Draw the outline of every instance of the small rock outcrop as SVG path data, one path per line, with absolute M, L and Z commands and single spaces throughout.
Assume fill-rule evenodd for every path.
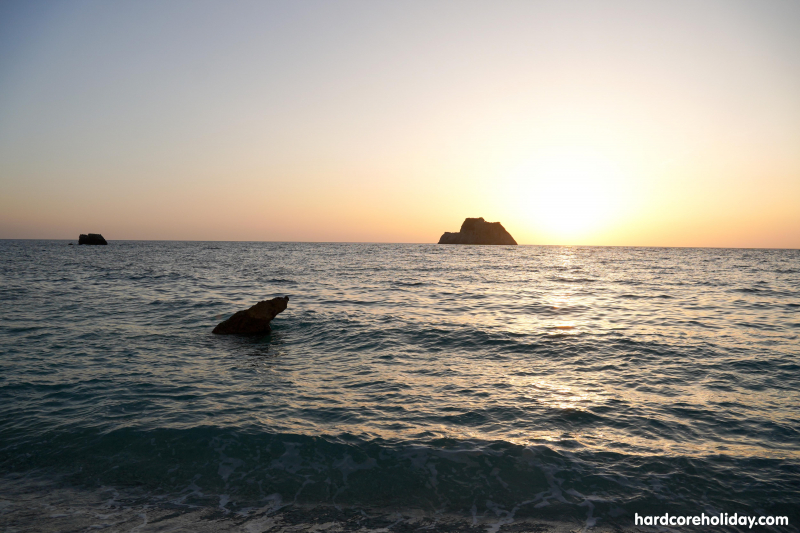
M 96 234 L 91 233 L 87 234 L 80 234 L 78 245 L 106 245 L 108 244 L 101 234 Z
M 481 217 L 477 218 L 466 218 L 461 227 L 459 233 L 449 232 L 445 232 L 441 237 L 438 244 L 493 245 L 517 245 L 517 243 L 500 222 L 487 222 Z
M 217 334 L 233 334 L 246 335 L 265 334 L 271 332 L 270 322 L 281 312 L 287 308 L 289 297 L 285 296 L 259 302 L 246 310 L 238 311 L 228 319 L 222 322 L 215 327 L 212 333 Z

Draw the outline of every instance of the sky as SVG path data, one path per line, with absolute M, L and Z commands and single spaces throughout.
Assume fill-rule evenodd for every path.
M 520 244 L 800 248 L 800 1 L 716 1 L 358 1 L 5 1 L 0 3 L 0 238 L 77 239 L 78 233 L 99 232 L 110 239 L 380 242 L 436 242 L 443 231 L 457 231 L 466 216 L 502 222 Z

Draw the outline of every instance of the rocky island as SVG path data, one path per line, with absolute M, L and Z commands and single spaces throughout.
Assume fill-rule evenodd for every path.
M 438 244 L 493 245 L 517 245 L 517 243 L 500 222 L 487 222 L 481 217 L 477 218 L 466 218 L 461 227 L 459 233 L 449 232 L 445 232 L 441 237 Z
M 234 334 L 245 335 L 266 334 L 271 331 L 270 321 L 287 308 L 289 297 L 285 296 L 259 302 L 246 310 L 238 311 L 228 319 L 222 322 L 215 327 L 212 333 L 217 334 Z
M 108 244 L 101 234 L 96 234 L 91 233 L 87 234 L 80 234 L 78 245 L 106 245 Z

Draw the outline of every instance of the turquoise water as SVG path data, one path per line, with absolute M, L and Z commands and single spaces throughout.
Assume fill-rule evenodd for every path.
M 105 247 L 67 246 L 67 241 L 0 241 L 0 470 L 6 487 L 28 492 L 63 487 L 82 492 L 135 489 L 141 500 L 237 513 L 266 506 L 324 505 L 389 513 L 411 510 L 507 524 L 527 518 L 581 525 L 632 527 L 634 514 L 744 513 L 788 516 L 794 531 L 800 512 L 800 250 L 764 250 L 556 247 L 470 247 L 429 245 L 116 241 Z M 218 322 L 260 300 L 289 294 L 289 308 L 274 320 L 272 335 L 260 338 L 216 337 L 209 332 Z

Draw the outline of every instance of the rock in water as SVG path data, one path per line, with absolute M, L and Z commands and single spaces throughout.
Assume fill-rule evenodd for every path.
M 461 227 L 459 233 L 449 232 L 445 232 L 440 239 L 438 244 L 457 244 L 480 245 L 517 245 L 517 243 L 509 233 L 505 229 L 500 222 L 487 222 L 481 217 L 477 218 L 466 218 Z
M 97 234 L 89 233 L 88 235 L 84 234 L 80 234 L 78 245 L 107 245 L 107 241 L 103 237 L 101 234 Z
M 242 335 L 261 334 L 265 334 L 271 331 L 270 323 L 272 319 L 287 308 L 289 297 L 285 296 L 259 302 L 248 309 L 236 312 L 233 316 L 217 325 L 212 332 L 215 334 L 238 334 Z

